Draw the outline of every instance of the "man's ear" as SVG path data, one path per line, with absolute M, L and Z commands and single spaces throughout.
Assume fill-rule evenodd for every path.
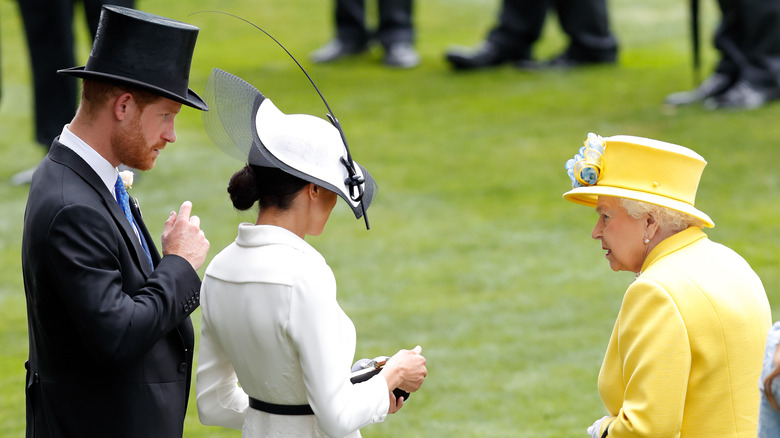
M 127 117 L 129 110 L 129 106 L 134 103 L 134 99 L 132 93 L 126 92 L 115 98 L 113 110 L 114 110 L 114 115 L 117 120 L 123 120 Z

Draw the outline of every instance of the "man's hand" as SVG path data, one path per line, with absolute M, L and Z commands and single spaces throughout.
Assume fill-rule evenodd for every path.
M 193 204 L 189 201 L 185 201 L 181 206 L 178 215 L 173 210 L 165 223 L 161 239 L 163 255 L 174 254 L 182 257 L 190 263 L 195 270 L 198 270 L 204 263 L 210 244 L 206 238 L 204 233 L 200 228 L 200 220 L 198 216 L 190 216 Z

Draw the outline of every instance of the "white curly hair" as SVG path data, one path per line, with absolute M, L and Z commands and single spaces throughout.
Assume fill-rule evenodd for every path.
M 692 226 L 702 227 L 706 225 L 699 219 L 687 214 L 665 207 L 640 201 L 624 198 L 619 198 L 623 207 L 632 218 L 637 219 L 646 214 L 653 216 L 656 220 L 661 228 L 669 230 L 675 233 L 682 231 Z

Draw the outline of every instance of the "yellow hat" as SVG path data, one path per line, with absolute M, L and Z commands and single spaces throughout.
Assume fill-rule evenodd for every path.
M 702 172 L 707 163 L 702 156 L 687 148 L 673 144 L 645 138 L 630 136 L 615 136 L 603 138 L 590 132 L 584 146 L 575 157 L 567 162 L 566 167 L 572 182 L 573 189 L 564 194 L 563 199 L 586 206 L 595 207 L 599 195 L 631 199 L 665 207 L 690 215 L 701 220 L 708 227 L 713 227 L 714 223 L 709 216 L 694 207 L 696 193 Z

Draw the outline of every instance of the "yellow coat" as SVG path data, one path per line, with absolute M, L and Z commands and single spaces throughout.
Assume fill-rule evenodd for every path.
M 602 401 L 612 418 L 602 422 L 602 430 L 609 425 L 608 437 L 691 437 L 756 437 L 759 400 L 757 384 L 761 369 L 765 339 L 771 324 L 770 306 L 761 281 L 743 258 L 725 246 L 710 241 L 700 228 L 693 227 L 667 238 L 650 252 L 637 279 L 626 291 L 599 376 L 598 388 Z

